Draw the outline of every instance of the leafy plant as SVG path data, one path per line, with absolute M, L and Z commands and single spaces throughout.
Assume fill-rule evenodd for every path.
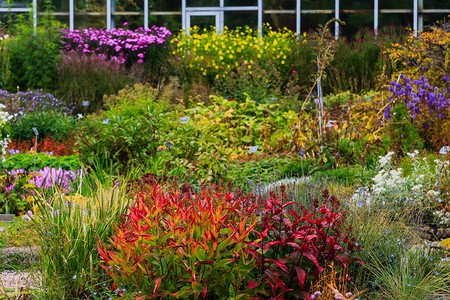
M 80 160 L 92 166 L 99 164 L 104 168 L 111 166 L 117 172 L 126 172 L 126 166 L 134 164 L 137 165 L 147 161 L 147 159 L 155 155 L 157 146 L 159 117 L 155 109 L 148 107 L 144 115 L 138 116 L 127 117 L 123 115 L 115 115 L 113 111 L 104 112 L 102 115 L 93 117 L 92 120 L 84 123 L 77 138 L 77 143 L 80 154 Z
M 103 267 L 114 280 L 113 288 L 120 295 L 136 295 L 136 299 L 171 297 L 214 299 L 221 298 L 246 298 L 256 294 L 258 284 L 252 280 L 255 265 L 251 255 L 245 252 L 245 244 L 252 229 L 255 225 L 255 221 L 248 217 L 240 218 L 238 209 L 245 199 L 235 198 L 231 195 L 205 190 L 195 196 L 187 192 L 173 190 L 167 195 L 160 186 L 155 186 L 150 192 L 138 195 L 139 202 L 131 208 L 126 220 L 116 232 L 110 245 L 99 245 L 100 255 L 106 264 Z
M 45 167 L 56 168 L 62 168 L 68 170 L 76 170 L 81 167 L 78 156 L 74 155 L 68 156 L 54 156 L 43 153 L 37 153 L 36 158 L 36 168 L 37 170 L 41 169 Z M 5 170 L 11 171 L 15 169 L 22 169 L 26 171 L 30 171 L 34 169 L 34 161 L 35 157 L 34 154 L 28 154 L 20 153 L 16 155 L 10 156 L 2 163 L 0 163 L 2 169 L 7 169 Z
M 50 17 L 43 18 L 44 23 L 34 29 L 31 15 L 29 20 L 23 20 L 15 25 L 13 32 L 14 38 L 7 39 L 2 45 L 6 48 L 9 64 L 9 75 L 7 83 L 4 88 L 10 92 L 15 92 L 19 89 L 24 90 L 41 88 L 47 90 L 53 90 L 57 76 L 56 67 L 58 59 L 60 44 L 60 35 L 59 24 Z
M 36 113 L 29 113 L 14 121 L 9 127 L 9 135 L 12 140 L 25 141 L 31 141 L 35 136 L 34 132 L 31 128 L 36 128 L 39 134 L 38 139 L 44 139 L 45 137 L 49 137 L 56 141 L 63 141 L 67 139 L 73 131 L 75 126 L 73 119 L 56 112 L 40 112 Z
M 299 209 L 299 213 L 291 209 L 288 212 L 287 207 L 299 204 L 293 201 L 287 202 L 283 200 L 287 197 L 285 187 L 281 186 L 282 197 L 277 197 L 272 191 L 270 199 L 265 200 L 257 225 L 253 231 L 256 236 L 249 244 L 255 249 L 246 250 L 256 257 L 260 275 L 264 274 L 266 280 L 271 288 L 270 299 L 278 299 L 282 297 L 309 298 L 308 294 L 310 281 L 316 279 L 328 264 L 332 262 L 339 263 L 344 269 L 355 260 L 361 260 L 350 257 L 349 253 L 362 247 L 356 244 L 356 239 L 350 237 L 348 233 L 344 232 L 345 215 L 334 212 L 341 206 L 337 197 L 328 195 L 328 190 L 324 190 L 322 195 L 324 205 L 320 206 L 317 199 L 313 200 L 314 210 L 308 214 L 308 209 L 303 206 Z M 328 209 L 325 204 L 333 209 Z

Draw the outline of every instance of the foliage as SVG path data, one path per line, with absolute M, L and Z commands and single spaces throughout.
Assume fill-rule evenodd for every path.
M 35 136 L 34 132 L 31 128 L 36 128 L 39 134 L 38 139 L 44 139 L 45 137 L 49 137 L 55 141 L 63 141 L 71 135 L 75 126 L 75 121 L 71 118 L 60 113 L 52 112 L 37 112 L 31 113 L 25 115 L 11 123 L 9 127 L 9 135 L 12 140 L 25 141 L 33 140 Z
M 40 269 L 42 273 L 42 284 L 46 288 L 39 292 L 42 298 L 74 299 L 87 298 L 91 291 L 100 289 L 100 284 L 107 282 L 99 266 L 99 258 L 95 253 L 95 248 L 99 241 L 106 242 L 113 232 L 113 224 L 119 221 L 120 216 L 124 213 L 129 202 L 124 190 L 115 185 L 109 177 L 109 183 L 99 181 L 92 178 L 83 183 L 87 189 L 85 196 L 68 197 L 55 190 L 52 195 L 41 199 L 37 194 L 34 201 L 39 212 L 34 214 L 32 219 L 34 232 L 38 238 L 38 245 L 40 249 L 41 261 Z
M 112 111 L 107 111 L 98 116 L 94 116 L 91 120 L 83 124 L 77 137 L 77 143 L 80 154 L 80 160 L 90 165 L 105 168 L 112 167 L 115 172 L 126 172 L 126 166 L 131 165 L 139 165 L 155 155 L 157 146 L 159 117 L 154 108 L 148 107 L 143 115 L 129 117 L 125 115 L 116 114 Z
M 385 63 L 382 56 L 383 42 L 379 40 L 381 38 L 386 39 L 386 35 L 381 35 L 377 41 L 372 32 L 365 29 L 360 31 L 353 37 L 355 41 L 349 41 L 344 37 L 340 37 L 335 46 L 335 57 L 330 64 L 328 74 L 324 81 L 325 89 L 330 92 L 338 93 L 342 91 L 350 91 L 354 93 L 358 93 L 371 90 L 377 87 L 377 82 L 376 77 L 379 76 Z
M 411 219 L 411 215 L 416 213 L 413 204 L 401 211 L 395 209 L 395 203 L 387 204 L 381 208 L 377 208 L 370 204 L 351 201 L 345 204 L 348 208 L 347 224 L 352 226 L 354 234 L 358 237 L 358 242 L 364 246 L 364 251 L 359 251 L 354 255 L 365 262 L 365 267 L 351 268 L 349 274 L 358 291 L 369 290 L 368 299 L 384 297 L 395 291 L 401 300 L 412 292 L 417 293 L 422 288 L 427 289 L 434 284 L 433 292 L 440 291 L 434 283 L 428 286 L 424 285 L 427 281 L 436 283 L 441 280 L 447 280 L 444 274 L 442 279 L 435 275 L 435 271 L 440 272 L 438 264 L 440 254 L 438 250 L 431 252 L 425 244 L 421 245 L 419 239 L 411 227 L 406 225 L 403 220 Z M 386 294 L 382 291 L 391 290 Z M 409 299 L 423 299 L 422 297 L 414 298 Z M 397 297 L 387 297 L 392 300 Z M 443 290 L 445 285 L 442 285 Z
M 317 211 L 310 213 L 303 207 L 298 211 L 286 209 L 296 202 L 287 202 L 282 185 L 283 197 L 277 197 L 272 192 L 269 200 L 257 200 L 252 194 L 246 196 L 239 192 L 230 195 L 219 187 L 205 189 L 194 195 L 188 185 L 180 189 L 172 185 L 158 186 L 151 180 L 150 191 L 141 193 L 138 204 L 130 210 L 127 221 L 122 223 L 110 245 L 99 245 L 100 254 L 106 264 L 104 268 L 114 280 L 114 288 L 121 295 L 136 295 L 137 299 L 173 296 L 178 297 L 192 296 L 206 298 L 246 297 L 253 295 L 268 296 L 269 289 L 271 298 L 278 299 L 283 295 L 308 297 L 307 288 L 309 282 L 318 276 L 326 265 L 332 261 L 340 264 L 345 268 L 352 260 L 347 254 L 361 246 L 355 246 L 355 240 L 341 230 L 346 217 L 327 209 L 324 205 L 319 208 L 319 201 L 314 199 Z M 333 196 L 329 197 L 325 190 L 323 194 L 324 201 L 336 211 L 339 207 L 339 201 Z
M 47 90 L 53 90 L 55 82 L 57 78 L 56 66 L 58 61 L 58 57 L 60 44 L 60 35 L 59 24 L 50 18 L 44 18 L 45 22 L 42 26 L 34 28 L 31 20 L 19 22 L 14 30 L 15 34 L 3 44 L 6 48 L 9 64 L 9 75 L 7 83 L 3 88 L 11 92 L 17 92 L 19 89 L 24 90 L 41 88 Z
M 314 210 L 309 213 L 307 208 L 301 206 L 298 213 L 291 209 L 287 210 L 288 206 L 299 203 L 284 201 L 287 197 L 283 186 L 281 186 L 282 197 L 277 197 L 272 191 L 270 199 L 265 200 L 260 218 L 254 231 L 256 239 L 249 243 L 254 248 L 251 252 L 255 257 L 261 273 L 266 275 L 266 280 L 271 288 L 271 298 L 278 299 L 286 294 L 297 298 L 301 297 L 305 298 L 309 297 L 308 290 L 308 282 L 312 279 L 316 279 L 319 274 L 323 272 L 324 268 L 332 262 L 341 264 L 344 269 L 354 260 L 348 254 L 362 247 L 356 245 L 356 239 L 351 237 L 344 227 L 346 215 L 335 212 L 340 208 L 340 201 L 334 196 L 329 196 L 328 190 L 323 190 L 323 205 L 319 205 L 318 199 L 313 200 Z M 327 208 L 325 204 L 331 208 Z
M 62 168 L 66 170 L 78 170 L 81 166 L 78 157 L 74 155 L 68 156 L 61 156 L 59 157 L 42 153 L 37 153 L 36 158 L 36 169 L 41 169 L 45 167 L 56 168 Z M 34 167 L 34 154 L 28 154 L 21 153 L 8 157 L 1 165 L 1 169 L 5 169 L 11 171 L 15 169 L 22 169 L 26 171 L 31 171 Z
M 0 240 L 7 242 L 7 246 L 12 247 L 31 247 L 35 245 L 36 241 L 36 237 L 34 233 L 30 227 L 30 222 L 22 216 L 20 217 L 16 217 L 13 223 L 0 222 L 0 227 L 4 229 L 0 233 Z
M 89 116 L 83 124 L 76 138 L 81 160 L 92 166 L 96 164 L 112 166 L 115 171 L 125 171 L 125 165 L 132 164 L 153 163 L 160 134 L 161 113 L 170 110 L 169 103 L 171 92 L 169 88 L 160 94 L 157 90 L 148 85 L 137 84 L 132 87 L 125 88 L 116 95 L 105 97 L 105 104 L 108 110 L 99 112 L 98 114 Z
M 5 40 L 9 39 L 9 35 L 4 34 L 1 29 L 0 34 L 0 84 L 0 88 L 4 87 L 8 81 L 10 75 L 9 62 L 9 57 L 7 53 L 7 50 L 6 45 L 7 41 Z
M 203 180 L 211 181 L 214 175 L 219 175 L 225 171 L 226 162 L 248 154 L 248 147 L 259 145 L 258 151 L 265 153 L 279 153 L 285 151 L 293 136 L 289 129 L 296 120 L 297 116 L 293 111 L 285 112 L 279 110 L 279 106 L 275 104 L 258 104 L 249 98 L 244 102 L 240 103 L 236 101 L 212 96 L 210 105 L 199 103 L 195 106 L 180 112 L 170 112 L 165 115 L 162 130 L 162 142 L 170 142 L 172 146 L 167 156 L 168 168 L 172 165 L 184 165 L 194 174 Z M 190 117 L 188 124 L 178 122 L 180 117 Z
M 157 90 L 147 83 L 148 84 L 136 84 L 121 90 L 117 94 L 104 97 L 105 105 L 108 110 L 113 110 L 114 113 L 123 115 L 127 117 L 145 115 L 147 107 L 152 107 L 157 108 L 159 112 L 171 111 L 171 107 L 169 104 L 172 94 L 170 86 L 162 91 Z
M 8 136 L 6 132 L 7 131 L 8 123 L 11 120 L 12 116 L 6 112 L 6 108 L 4 105 L 0 104 L 0 155 L 1 161 L 4 161 L 6 152 L 6 150 L 9 140 Z
M 69 106 L 73 106 L 75 113 L 89 113 L 96 112 L 104 108 L 103 96 L 114 94 L 123 89 L 127 84 L 131 84 L 136 80 L 125 74 L 125 69 L 117 62 L 111 60 L 107 60 L 96 55 L 88 55 L 81 53 L 74 52 L 62 56 L 60 64 L 58 66 L 58 76 L 57 95 Z M 88 106 L 83 106 L 84 101 L 88 101 Z
M 377 260 L 377 256 L 373 258 L 376 265 L 372 269 L 381 287 L 381 292 L 377 295 L 381 295 L 386 299 L 427 299 L 435 297 L 448 297 L 450 290 L 449 282 L 450 278 L 450 270 L 447 262 L 439 263 L 441 257 L 441 253 L 434 251 L 428 247 L 420 247 L 416 246 L 405 250 L 398 256 L 391 258 L 396 261 L 395 263 L 385 264 Z
M 197 298 L 217 299 L 222 298 L 248 298 L 258 292 L 251 273 L 256 267 L 252 258 L 244 249 L 249 234 L 256 223 L 248 217 L 240 218 L 237 208 L 246 200 L 227 194 L 204 191 L 196 195 L 176 190 L 169 194 L 165 193 L 157 186 L 147 194 L 139 194 L 139 202 L 130 210 L 126 220 L 117 231 L 111 246 L 99 245 L 99 253 L 106 264 L 104 268 L 114 280 L 113 290 L 117 287 L 122 295 L 138 293 L 136 299 L 168 297 Z
M 433 26 L 430 31 L 426 31 L 419 33 L 417 37 L 411 32 L 404 43 L 394 43 L 391 48 L 386 49 L 386 53 L 388 54 L 394 68 L 397 72 L 393 74 L 396 79 L 400 74 L 404 74 L 414 80 L 418 80 L 421 76 L 425 75 L 431 80 L 430 84 L 441 87 L 443 83 L 440 79 L 450 74 L 450 50 L 449 46 L 450 36 L 450 31 L 446 22 L 442 22 L 440 26 Z

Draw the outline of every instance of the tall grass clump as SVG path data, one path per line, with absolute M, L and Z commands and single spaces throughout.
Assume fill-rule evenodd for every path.
M 407 221 L 411 219 L 409 215 L 417 211 L 417 207 L 406 208 L 400 212 L 394 208 L 392 204 L 381 208 L 369 205 L 364 202 L 353 202 L 349 199 L 348 224 L 352 226 L 354 234 L 364 249 L 358 252 L 357 257 L 365 262 L 365 266 L 361 268 L 350 268 L 350 276 L 357 289 L 361 291 L 369 291 L 369 299 L 431 299 L 438 296 L 449 295 L 449 281 L 450 271 L 449 264 L 445 265 L 441 260 L 443 253 L 436 249 L 432 250 L 428 245 L 422 244 L 414 231 L 401 220 Z
M 123 188 L 119 188 L 119 184 L 110 178 L 89 174 L 94 179 L 88 179 L 82 184 L 82 178 L 77 190 L 87 196 L 83 196 L 79 193 L 69 196 L 64 194 L 62 190 L 55 188 L 45 193 L 44 197 L 36 196 L 35 201 L 35 215 L 32 219 L 33 227 L 37 234 L 41 257 L 42 287 L 46 287 L 41 292 L 44 299 L 86 299 L 89 291 L 98 290 L 103 283 L 96 246 L 100 241 L 106 242 L 113 232 L 113 224 L 117 224 L 129 203 Z
M 136 83 L 134 79 L 126 74 L 124 67 L 117 62 L 111 60 L 107 60 L 96 55 L 86 55 L 75 52 L 62 56 L 60 64 L 58 66 L 58 74 L 57 95 L 68 105 L 74 107 L 75 113 L 95 112 L 103 108 L 103 95 L 111 95 L 116 93 L 130 84 Z M 83 101 L 89 101 L 88 106 L 83 106 Z

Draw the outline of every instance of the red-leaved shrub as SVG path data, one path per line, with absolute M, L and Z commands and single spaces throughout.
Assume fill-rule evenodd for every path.
M 269 199 L 257 199 L 251 194 L 246 196 L 241 193 L 225 193 L 222 188 L 204 189 L 197 195 L 190 189 L 152 183 L 152 190 L 139 192 L 136 204 L 124 218 L 109 245 L 99 245 L 98 249 L 101 257 L 105 263 L 104 268 L 114 280 L 113 290 L 122 295 L 134 292 L 136 299 L 167 298 L 171 297 L 213 299 L 261 299 L 265 298 L 276 299 L 295 298 L 310 299 L 309 288 L 328 264 L 335 261 L 345 269 L 354 259 L 348 254 L 357 248 L 354 239 L 344 232 L 345 213 L 336 213 L 340 205 L 339 200 L 329 195 L 327 189 L 323 193 L 323 205 L 319 205 L 318 200 L 314 201 L 315 211 L 311 212 L 294 202 L 285 202 L 286 196 L 282 185 L 282 197 L 278 197 L 272 192 Z

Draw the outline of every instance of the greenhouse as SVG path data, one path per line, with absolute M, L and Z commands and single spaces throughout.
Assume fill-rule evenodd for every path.
M 36 22 L 43 14 L 49 2 L 52 9 L 51 13 L 70 28 L 75 29 L 94 27 L 114 28 L 125 22 L 135 27 L 147 28 L 152 25 L 165 26 L 171 30 L 186 28 L 197 25 L 206 27 L 215 26 L 218 31 L 223 30 L 224 26 L 231 28 L 238 26 L 249 26 L 253 28 L 262 28 L 263 24 L 268 23 L 275 28 L 287 28 L 298 33 L 316 28 L 320 24 L 333 17 L 344 21 L 349 25 L 341 30 L 336 22 L 335 37 L 341 32 L 346 35 L 354 33 L 358 27 L 370 27 L 377 31 L 379 27 L 393 24 L 409 26 L 415 30 L 422 31 L 424 27 L 446 17 L 450 12 L 450 2 L 443 0 L 410 0 L 388 1 L 376 0 L 372 1 L 324 0 L 319 1 L 305 0 L 247 0 L 243 1 L 229 0 L 179 0 L 159 1 L 145 0 L 141 1 L 127 0 L 103 0 L 81 1 L 73 0 L 49 1 L 45 2 L 41 0 L 15 1 L 0 0 L 0 14 L 4 20 L 7 13 L 17 13 L 31 12 Z

